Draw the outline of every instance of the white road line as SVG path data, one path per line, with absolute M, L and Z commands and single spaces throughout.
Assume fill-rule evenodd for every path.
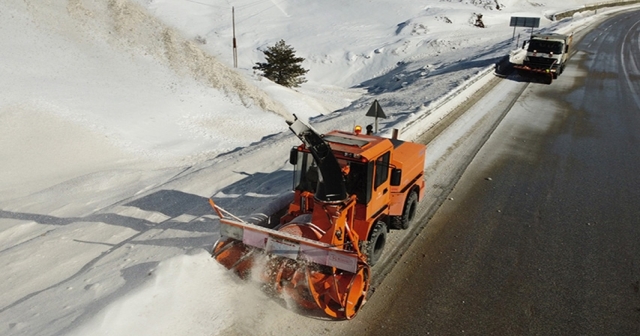
M 623 70 L 624 75 L 627 81 L 629 88 L 633 94 L 631 94 L 637 106 L 640 108 L 640 98 L 638 92 L 635 91 L 633 84 L 631 80 L 626 66 L 625 59 L 625 43 L 630 33 L 634 30 L 636 26 L 640 25 L 640 22 L 636 22 L 629 30 L 625 35 L 623 40 L 622 45 L 620 56 L 621 63 Z

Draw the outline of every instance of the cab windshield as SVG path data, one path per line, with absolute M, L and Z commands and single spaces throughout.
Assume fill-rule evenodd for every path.
M 531 40 L 529 44 L 528 50 L 529 52 L 548 53 L 561 54 L 563 51 L 563 46 L 561 42 L 554 41 L 538 40 Z
M 371 199 L 371 185 L 367 182 L 372 180 L 373 168 L 373 164 L 342 159 L 338 159 L 338 162 L 341 167 L 349 166 L 349 172 L 344 179 L 346 190 L 349 195 L 356 195 L 358 203 L 365 204 Z M 294 168 L 294 190 L 309 191 L 315 194 L 317 187 L 319 181 L 323 181 L 322 175 L 311 154 L 303 152 L 298 152 L 297 163 Z

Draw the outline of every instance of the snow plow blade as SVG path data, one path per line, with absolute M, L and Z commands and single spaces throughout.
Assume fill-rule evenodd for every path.
M 535 78 L 540 78 L 543 82 L 547 84 L 551 84 L 553 80 L 557 78 L 557 73 L 555 70 L 534 68 L 528 66 L 522 65 L 514 65 L 513 67 L 517 70 L 522 77 Z
M 220 238 L 213 247 L 212 256 L 224 267 L 233 271 L 241 278 L 246 279 L 252 270 L 257 257 L 263 255 L 267 257 L 267 264 L 258 277 L 271 289 L 279 294 L 289 295 L 300 307 L 307 309 L 320 309 L 330 317 L 338 319 L 352 319 L 365 302 L 370 282 L 370 267 L 357 253 L 333 246 L 313 239 L 313 224 L 293 222 L 280 226 L 279 230 L 269 229 L 248 223 L 234 216 L 218 206 L 210 198 L 209 203 L 220 218 Z

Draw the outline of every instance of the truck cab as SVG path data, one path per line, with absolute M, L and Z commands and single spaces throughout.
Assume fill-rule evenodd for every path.
M 286 222 L 303 213 L 312 212 L 313 201 L 320 189 L 329 189 L 323 185 L 343 184 L 348 198 L 355 197 L 354 229 L 362 237 L 368 237 L 375 223 L 379 221 L 385 222 L 388 228 L 399 229 L 406 229 L 413 218 L 417 202 L 422 199 L 424 192 L 424 180 L 423 175 L 426 146 L 411 142 L 354 132 L 334 131 L 322 136 L 323 141 L 327 143 L 340 168 L 340 173 L 336 174 L 322 167 L 314 158 L 309 149 L 304 144 L 291 148 L 290 161 L 294 166 L 293 187 L 295 195 L 289 210 L 289 216 L 285 216 L 281 221 Z
M 523 49 L 526 49 L 526 55 L 522 64 L 527 70 L 534 71 L 541 71 L 550 73 L 554 79 L 563 72 L 568 55 L 572 37 L 572 35 L 567 35 L 552 33 L 548 34 L 533 34 L 530 40 L 524 42 Z

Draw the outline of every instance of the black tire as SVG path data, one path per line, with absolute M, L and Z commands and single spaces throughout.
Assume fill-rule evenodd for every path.
M 546 80 L 545 78 L 545 83 L 549 85 L 552 84 L 553 78 L 554 80 L 553 76 L 547 76 Z
M 407 197 L 406 201 L 404 206 L 402 215 L 393 217 L 391 223 L 392 229 L 402 230 L 406 230 L 410 225 L 414 218 L 417 208 L 418 200 L 418 196 L 416 192 L 412 191 Z
M 367 262 L 371 267 L 375 265 L 379 260 L 382 255 L 386 242 L 387 228 L 386 224 L 382 221 L 378 221 L 371 232 L 364 251 L 367 257 Z

